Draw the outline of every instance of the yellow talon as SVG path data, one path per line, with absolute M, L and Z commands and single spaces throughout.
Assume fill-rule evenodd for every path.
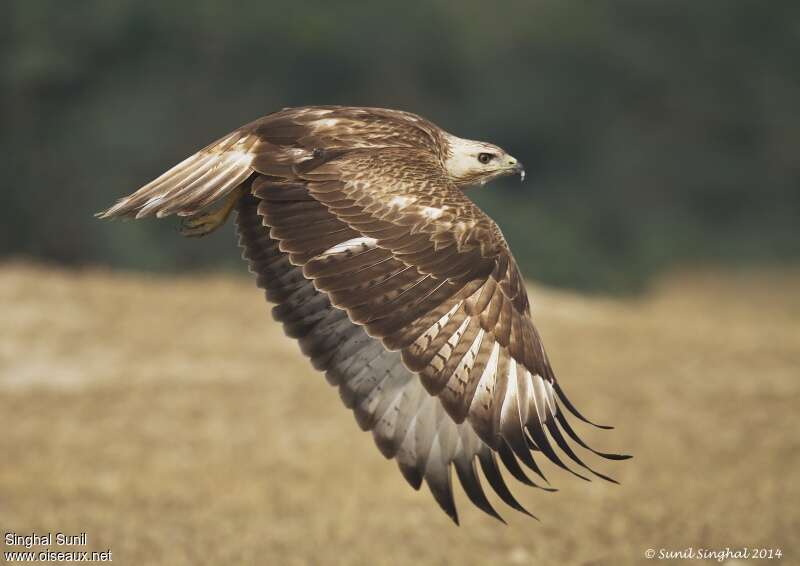
M 240 186 L 229 194 L 223 201 L 221 206 L 215 210 L 207 212 L 202 212 L 183 220 L 181 226 L 180 231 L 181 235 L 188 237 L 202 237 L 211 233 L 223 225 L 227 220 L 231 212 L 235 207 L 238 201 L 244 193 L 244 187 Z

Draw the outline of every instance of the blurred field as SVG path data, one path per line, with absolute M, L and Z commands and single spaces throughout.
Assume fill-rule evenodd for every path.
M 534 313 L 561 380 L 577 405 L 592 418 L 618 426 L 613 432 L 579 429 L 597 448 L 634 453 L 633 461 L 598 464 L 622 482 L 621 486 L 577 480 L 548 466 L 550 480 L 562 491 L 551 495 L 510 482 L 515 493 L 542 521 L 533 521 L 496 504 L 510 524 L 505 527 L 472 508 L 459 491 L 462 528 L 454 527 L 426 492 L 416 493 L 406 485 L 393 463 L 384 460 L 322 377 L 314 372 L 269 316 L 260 292 L 247 277 L 209 275 L 166 278 L 96 270 L 75 272 L 11 262 L 0 267 L 0 529 L 19 532 L 88 532 L 88 550 L 112 549 L 115 564 L 221 564 L 639 564 L 646 548 L 782 547 L 785 564 L 800 564 L 800 417 L 800 273 L 696 274 L 666 278 L 645 297 L 627 300 L 596 299 L 533 287 Z

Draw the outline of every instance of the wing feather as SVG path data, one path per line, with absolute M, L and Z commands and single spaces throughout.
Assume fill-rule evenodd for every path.
M 260 139 L 245 126 L 207 146 L 170 169 L 129 196 L 119 200 L 114 206 L 97 215 L 102 218 L 121 217 L 141 218 L 152 215 L 163 217 L 176 213 L 183 216 L 195 214 L 232 191 L 248 179 L 253 172 L 251 165 L 262 144 Z
M 192 215 L 222 199 L 246 182 L 245 191 L 236 193 L 240 242 L 260 285 L 275 305 L 273 315 L 338 392 L 362 429 L 371 430 L 380 452 L 396 460 L 403 476 L 417 490 L 424 481 L 443 510 L 458 522 L 452 491 L 452 466 L 472 503 L 499 519 L 481 486 L 476 459 L 489 485 L 506 504 L 527 514 L 503 481 L 495 454 L 518 481 L 536 486 L 522 466 L 545 478 L 534 456 L 543 455 L 555 465 L 588 480 L 565 464 L 556 448 L 576 465 L 603 479 L 614 480 L 588 466 L 570 445 L 570 441 L 602 457 L 615 460 L 627 458 L 590 449 L 570 425 L 560 405 L 579 419 L 591 424 L 573 405 L 558 384 L 532 319 L 524 281 L 499 228 L 447 178 L 442 165 L 442 133 L 427 121 L 403 112 L 341 107 L 310 107 L 284 110 L 247 125 L 214 142 L 105 211 L 102 216 Z
M 311 280 L 303 276 L 302 267 L 293 265 L 265 226 L 256 200 L 247 196 L 239 206 L 237 223 L 244 255 L 258 276 L 259 283 L 278 304 L 273 309 L 273 316 L 283 324 L 289 334 L 299 339 L 302 352 L 311 357 L 315 367 L 325 373 L 329 382 L 338 387 L 344 404 L 352 410 L 361 429 L 371 430 L 377 446 L 386 458 L 395 458 L 402 475 L 416 490 L 425 482 L 440 507 L 456 522 L 458 517 L 453 496 L 452 467 L 469 498 L 476 506 L 495 518 L 503 520 L 488 500 L 479 480 L 477 461 L 488 483 L 502 500 L 517 510 L 527 513 L 510 492 L 492 454 L 492 450 L 475 432 L 468 422 L 455 423 L 438 398 L 428 394 L 415 374 L 405 366 L 400 352 L 387 350 L 380 340 L 369 336 L 363 327 L 351 321 L 346 311 L 333 306 L 327 294 L 316 289 Z M 525 477 L 515 468 L 510 470 L 515 477 Z
M 575 462 L 588 470 L 560 432 L 554 401 L 554 377 L 538 335 L 530 319 L 529 305 L 522 278 L 504 239 L 494 223 L 443 178 L 434 165 L 423 169 L 427 155 L 401 156 L 386 151 L 346 154 L 325 164 L 325 191 L 315 192 L 315 183 L 309 183 L 309 192 L 323 203 L 331 214 L 357 232 L 375 241 L 375 255 L 392 264 L 387 270 L 408 268 L 402 286 L 377 288 L 372 300 L 351 291 L 352 287 L 337 288 L 338 305 L 347 309 L 352 320 L 365 326 L 370 336 L 381 338 L 388 349 L 402 349 L 404 363 L 418 374 L 428 393 L 441 397 L 443 409 L 457 422 L 467 421 L 486 444 L 495 447 L 504 443 L 520 461 L 539 475 L 543 475 L 531 452 L 539 451 L 557 466 L 583 477 L 565 464 L 552 445 L 558 446 Z M 348 257 L 325 265 L 324 277 L 314 258 L 304 271 L 324 291 L 332 290 L 337 277 L 349 278 Z M 404 163 L 416 157 L 414 168 L 426 170 L 425 194 L 409 182 Z M 434 204 L 448 213 L 420 221 L 414 207 Z M 429 192 L 440 195 L 438 203 L 427 198 Z M 337 166 L 341 188 L 334 189 Z M 396 202 L 407 208 L 398 214 Z M 481 330 L 480 344 L 475 340 Z

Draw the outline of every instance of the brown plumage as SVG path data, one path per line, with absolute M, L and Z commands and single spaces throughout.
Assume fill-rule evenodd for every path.
M 495 145 L 456 138 L 415 114 L 391 110 L 347 107 L 288 108 L 250 123 L 204 148 L 106 211 L 100 217 L 188 216 L 187 235 L 202 235 L 218 227 L 235 208 L 241 247 L 269 301 L 276 303 L 272 313 L 317 368 L 336 386 L 362 429 L 372 431 L 377 446 L 387 458 L 395 458 L 405 479 L 416 489 L 425 480 L 439 505 L 457 522 L 451 482 L 451 463 L 471 502 L 498 519 L 481 486 L 477 464 L 493 490 L 510 506 L 524 512 L 505 485 L 496 456 L 516 479 L 533 486 L 519 462 L 544 479 L 532 452 L 540 452 L 558 466 L 587 479 L 564 463 L 555 446 L 579 467 L 605 479 L 611 479 L 589 468 L 572 449 L 565 436 L 584 448 L 611 460 L 627 457 L 593 451 L 576 435 L 561 406 L 588 423 L 571 405 L 556 381 L 539 336 L 532 323 L 524 282 L 499 227 L 464 195 L 463 188 L 511 173 L 524 173 L 519 163 Z M 216 212 L 203 212 L 214 203 L 223 203 Z

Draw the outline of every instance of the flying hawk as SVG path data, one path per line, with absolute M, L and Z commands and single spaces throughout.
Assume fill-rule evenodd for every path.
M 468 497 L 480 509 L 501 520 L 484 493 L 477 469 L 505 504 L 529 515 L 505 484 L 496 457 L 517 480 L 542 489 L 523 470 L 523 465 L 547 482 L 532 454 L 538 451 L 558 466 L 588 480 L 565 463 L 555 447 L 588 473 L 614 481 L 584 464 L 565 437 L 596 454 L 614 460 L 628 457 L 591 450 L 576 434 L 562 409 L 590 424 L 571 404 L 556 380 L 531 315 L 523 278 L 499 227 L 463 193 L 464 189 L 509 174 L 525 175 L 521 164 L 496 145 L 456 137 L 415 114 L 387 109 L 328 106 L 287 108 L 247 124 L 204 148 L 100 214 L 100 218 L 184 215 L 183 234 L 200 237 L 221 226 L 235 209 L 240 246 L 268 300 L 274 303 L 273 315 L 339 393 L 363 430 L 370 430 L 383 456 L 396 459 L 403 476 L 417 490 L 424 480 L 441 508 L 457 523 L 451 480 L 451 464 Z

